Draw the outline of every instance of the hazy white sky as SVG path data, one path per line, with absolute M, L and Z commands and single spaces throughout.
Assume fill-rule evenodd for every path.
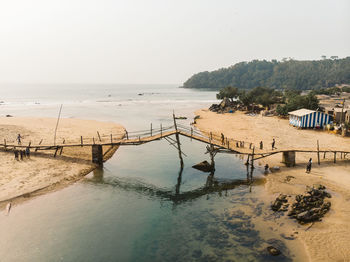
M 319 59 L 321 55 L 345 57 L 350 55 L 350 0 L 147 0 L 0 0 L 0 83 L 172 83 L 181 84 L 194 73 L 228 66 L 237 62 L 255 59 L 281 59 L 285 57 L 292 57 L 296 59 Z

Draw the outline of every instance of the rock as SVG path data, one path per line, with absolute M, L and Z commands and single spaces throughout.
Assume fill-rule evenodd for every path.
M 5 116 L 7 117 L 13 117 L 13 116 L 8 114 L 8 115 Z
M 276 248 L 272 246 L 268 246 L 267 249 L 267 250 L 269 253 L 270 254 L 273 256 L 277 256 L 281 254 L 281 252 Z
M 201 162 L 191 167 L 197 169 L 204 172 L 211 172 L 213 170 L 213 166 L 206 161 L 202 161 L 204 162 Z
M 276 199 L 272 205 L 271 204 L 271 209 L 274 211 L 287 211 L 289 204 L 282 205 L 284 204 L 282 203 L 286 203 L 288 202 L 287 197 L 286 195 L 280 194 Z
M 288 176 L 285 178 L 285 182 L 288 182 L 292 179 L 296 177 L 293 176 Z

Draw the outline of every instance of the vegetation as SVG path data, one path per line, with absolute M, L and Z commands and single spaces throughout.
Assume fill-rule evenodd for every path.
M 334 95 L 339 95 L 343 92 L 350 93 L 350 86 L 345 86 L 341 88 L 339 87 L 323 88 L 319 89 L 321 90 L 317 90 L 316 89 L 315 94 Z
M 287 115 L 288 112 L 303 108 L 314 110 L 319 109 L 319 102 L 316 96 L 316 92 L 311 92 L 307 95 L 301 95 L 301 91 L 297 90 L 287 90 L 283 93 L 269 88 L 263 87 L 257 87 L 249 91 L 245 90 L 240 90 L 235 87 L 227 87 L 219 91 L 217 95 L 217 99 L 231 98 L 229 99 L 237 98 L 238 102 L 242 104 L 247 107 L 253 104 L 258 104 L 263 106 L 267 108 L 274 104 L 279 104 L 276 109 L 276 112 L 281 115 Z
M 238 97 L 239 95 L 239 93 L 238 88 L 232 87 L 228 87 L 221 89 L 219 93 L 216 95 L 217 99 L 219 99 L 230 98 L 232 102 L 233 100 L 233 99 Z
M 237 98 L 243 105 L 248 106 L 251 104 L 259 104 L 265 106 L 263 107 L 268 107 L 273 104 L 278 103 L 283 101 L 283 95 L 281 92 L 275 91 L 269 88 L 263 87 L 257 87 L 249 91 L 244 90 L 240 90 L 235 87 L 227 87 L 222 89 L 221 89 L 217 96 L 218 99 L 231 98 L 229 99 Z
M 262 60 L 254 60 L 250 62 L 240 62 L 228 68 L 224 68 L 210 72 L 202 72 L 194 75 L 182 85 L 186 88 L 203 88 L 219 90 L 228 86 L 233 86 L 239 89 L 252 89 L 256 87 L 263 86 L 275 89 L 287 89 L 306 90 L 311 89 L 318 90 L 324 87 L 331 87 L 337 84 L 343 84 L 350 83 L 350 57 L 339 59 L 335 56 L 331 59 L 327 59 L 311 61 L 284 60 L 280 61 L 274 60 L 270 61 Z
M 319 108 L 319 101 L 316 96 L 315 92 L 311 92 L 307 95 L 301 95 L 296 92 L 294 92 L 288 91 L 290 92 L 285 92 L 284 96 L 285 104 L 283 105 L 278 105 L 276 109 L 276 112 L 281 115 L 288 115 L 288 111 L 289 112 L 303 108 L 313 110 L 315 110 Z

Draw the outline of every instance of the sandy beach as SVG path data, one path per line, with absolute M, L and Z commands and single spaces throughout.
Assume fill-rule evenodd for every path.
M 96 166 L 91 161 L 91 147 L 76 147 L 74 148 L 66 148 L 62 151 L 62 155 L 58 155 L 54 158 L 54 150 L 32 152 L 31 157 L 19 161 L 15 160 L 13 152 L 0 152 L 1 169 L 0 170 L 0 203 L 4 204 L 9 200 L 16 198 L 20 196 L 27 197 L 31 194 L 46 189 L 52 189 L 76 181 L 93 170 Z M 38 145 L 41 140 L 41 145 L 52 145 L 54 141 L 54 132 L 57 120 L 53 118 L 30 118 L 4 117 L 0 119 L 0 136 L 2 141 L 6 140 L 7 144 L 17 143 L 16 138 L 19 133 L 22 137 L 22 145 L 27 145 L 31 142 L 32 145 Z M 57 131 L 56 142 L 58 144 L 80 143 L 82 135 L 85 143 L 91 143 L 93 138 L 98 141 L 97 131 L 99 132 L 102 141 L 110 141 L 110 134 L 113 134 L 114 140 L 124 136 L 124 128 L 117 124 L 109 122 L 101 122 L 89 120 L 69 119 L 60 119 Z M 104 158 L 111 157 L 117 148 L 113 148 Z M 105 153 L 110 148 L 102 148 Z
M 350 261 L 350 222 L 348 218 L 350 214 L 350 166 L 349 155 L 345 161 L 338 156 L 336 165 L 333 162 L 333 154 L 326 155 L 326 159 L 321 158 L 321 165 L 317 165 L 317 157 L 315 153 L 296 153 L 296 166 L 291 168 L 283 167 L 281 153 L 260 160 L 257 164 L 262 165 L 268 163 L 270 167 L 279 166 L 282 170 L 266 175 L 265 189 L 267 193 L 265 201 L 269 205 L 280 193 L 288 195 L 290 200 L 294 200 L 295 195 L 305 193 L 306 187 L 315 184 L 323 184 L 332 195 L 330 200 L 332 204 L 331 209 L 319 223 L 301 225 L 287 216 L 276 216 L 270 222 L 270 227 L 263 229 L 266 234 L 276 232 L 297 240 L 286 240 L 290 247 L 297 245 L 302 246 L 309 261 Z M 264 117 L 260 115 L 250 116 L 238 111 L 232 114 L 218 114 L 205 110 L 198 110 L 195 114 L 200 116 L 195 127 L 206 133 L 212 132 L 217 135 L 223 133 L 228 137 L 251 142 L 258 146 L 261 140 L 265 146 L 271 147 L 272 138 L 276 138 L 276 148 L 281 149 L 316 149 L 318 139 L 320 143 L 320 149 L 350 150 L 350 139 L 321 131 L 307 130 L 299 130 L 289 125 L 288 120 L 271 117 Z M 313 168 L 310 174 L 305 173 L 306 162 L 311 156 L 314 160 Z M 287 176 L 292 176 L 288 180 Z

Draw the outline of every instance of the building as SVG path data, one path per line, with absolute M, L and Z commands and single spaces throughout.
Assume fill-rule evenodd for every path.
M 323 127 L 323 126 L 328 124 L 332 121 L 332 117 L 329 115 L 323 112 L 306 109 L 301 109 L 287 113 L 289 114 L 289 123 L 294 126 L 301 128 L 308 128 Z
M 337 123 L 341 123 L 345 121 L 345 119 L 346 109 L 341 108 L 337 107 L 335 108 L 334 109 L 334 121 Z
M 345 122 L 350 124 L 350 109 L 347 109 L 346 111 L 345 118 Z

